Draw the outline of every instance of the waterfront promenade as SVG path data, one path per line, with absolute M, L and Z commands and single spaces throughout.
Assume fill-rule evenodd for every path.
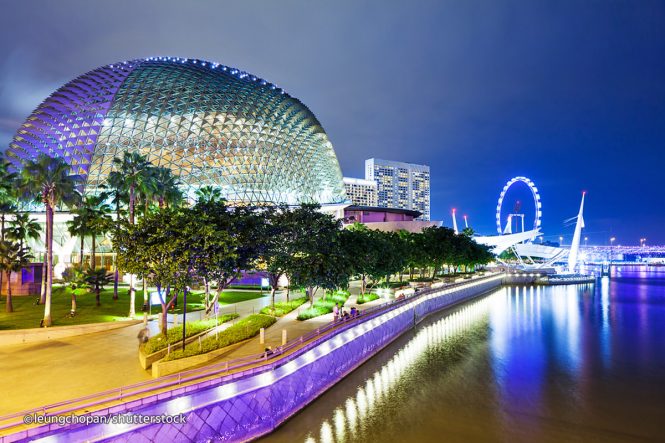
M 0 416 L 22 410 L 31 409 L 136 383 L 152 380 L 151 371 L 142 369 L 138 361 L 138 332 L 144 327 L 142 323 L 114 330 L 34 343 L 0 346 L 0 373 L 13 382 L 3 387 L 3 394 L 0 398 Z M 277 323 L 266 330 L 266 345 L 260 344 L 258 336 L 210 363 L 253 355 L 262 352 L 265 346 L 278 347 L 281 343 L 282 329 L 286 329 L 289 340 L 303 335 L 332 321 L 332 313 L 302 322 L 296 320 L 298 309 L 281 318 Z M 236 312 L 243 318 L 259 311 L 271 303 L 270 297 L 266 296 L 221 307 L 220 314 Z M 357 285 L 351 285 L 352 294 L 346 304 L 348 308 L 355 305 L 358 289 Z M 147 323 L 152 336 L 158 332 L 160 327 L 156 318 Z M 186 314 L 188 321 L 198 320 L 204 311 L 197 311 Z M 284 290 L 276 293 L 276 301 L 282 301 L 286 298 Z M 364 309 L 383 301 L 379 300 L 359 306 Z M 169 323 L 173 324 L 174 316 L 169 313 Z M 182 315 L 178 315 L 178 324 L 182 324 Z
M 414 320 L 442 308 L 467 299 L 501 283 L 501 276 L 489 276 L 421 293 L 417 296 L 365 311 L 367 313 L 356 321 L 325 325 L 320 334 L 315 331 L 309 334 L 304 341 L 292 340 L 284 350 L 284 354 L 278 356 L 266 366 L 262 359 L 256 360 L 256 355 L 237 366 L 243 378 L 269 370 L 275 371 L 271 377 L 278 377 L 281 383 L 288 383 L 291 389 L 306 389 L 305 397 L 298 396 L 298 403 L 287 408 L 300 408 L 310 401 L 333 380 L 354 368 L 408 328 L 412 327 Z M 70 403 L 48 410 L 51 414 L 67 412 L 96 410 L 102 413 L 113 413 L 128 410 L 143 413 L 157 413 L 160 408 L 166 407 L 173 412 L 170 399 L 190 392 L 208 396 L 227 395 L 218 390 L 209 391 L 210 386 L 225 386 L 224 392 L 238 392 L 234 382 L 227 386 L 225 380 L 234 380 L 238 377 L 219 365 L 208 367 L 161 379 L 127 388 L 119 401 L 116 393 L 107 393 L 99 397 L 91 397 L 78 403 Z M 328 381 L 320 380 L 313 385 L 309 381 L 301 386 L 302 377 L 292 378 L 293 368 L 302 367 L 304 371 L 310 364 L 320 368 L 306 377 L 311 377 L 325 366 L 333 378 Z M 83 431 L 79 429 L 75 438 L 89 439 L 100 429 Z M 193 430 L 188 427 L 180 428 L 185 436 L 202 429 Z M 260 386 L 265 386 L 265 377 L 258 375 Z M 182 400 L 177 400 L 178 410 L 183 407 Z M 51 431 L 63 432 L 61 428 L 51 427 Z M 230 426 L 221 421 L 214 426 Z M 193 393 L 195 397 L 201 402 L 203 398 Z M 0 426 L 6 426 L 9 420 L 5 420 Z M 245 426 L 236 421 L 234 426 Z M 20 426 L 11 432 L 18 431 L 24 426 Z M 84 404 L 95 405 L 92 409 Z M 346 356 L 341 359 L 339 352 Z M 313 355 L 321 355 L 313 360 Z M 252 352 L 251 346 L 246 351 Z

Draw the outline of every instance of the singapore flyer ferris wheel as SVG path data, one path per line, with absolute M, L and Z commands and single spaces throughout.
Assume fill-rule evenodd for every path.
M 519 183 L 525 184 L 531 192 L 535 210 L 533 226 L 533 230 L 539 229 L 541 225 L 542 207 L 540 196 L 538 190 L 533 181 L 526 177 L 520 176 L 513 178 L 507 182 L 500 194 L 496 211 L 496 220 L 497 230 L 499 234 L 510 233 L 512 232 L 511 225 L 512 216 L 518 216 L 522 218 L 522 225 L 524 225 L 524 214 L 509 214 L 503 226 L 502 223 L 502 210 L 504 199 L 510 188 Z

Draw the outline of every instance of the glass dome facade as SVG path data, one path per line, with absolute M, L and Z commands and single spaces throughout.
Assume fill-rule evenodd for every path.
M 209 185 L 220 187 L 228 201 L 249 204 L 318 202 L 322 204 L 340 203 L 346 200 L 340 168 L 332 146 L 318 120 L 306 106 L 271 83 L 242 71 L 202 60 L 161 57 L 128 61 L 102 67 L 85 74 L 59 88 L 35 110 L 17 132 L 7 152 L 7 158 L 19 169 L 22 162 L 35 158 L 41 153 L 65 158 L 72 167 L 72 172 L 86 177 L 86 192 L 95 192 L 106 180 L 113 167 L 112 160 L 127 151 L 139 151 L 154 165 L 169 168 L 178 176 L 185 193 L 191 196 L 198 187 Z

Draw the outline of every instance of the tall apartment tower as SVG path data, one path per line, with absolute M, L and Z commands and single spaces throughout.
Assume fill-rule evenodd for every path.
M 376 182 L 377 188 L 378 206 L 407 209 L 420 211 L 422 215 L 417 219 L 424 220 L 430 220 L 430 170 L 429 166 L 371 158 L 365 161 L 365 179 Z
M 343 181 L 347 197 L 351 201 L 353 205 L 376 207 L 377 205 L 377 184 L 372 180 L 366 180 L 357 178 L 343 177 Z

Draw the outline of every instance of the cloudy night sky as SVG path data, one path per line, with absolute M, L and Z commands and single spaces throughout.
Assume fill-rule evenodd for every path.
M 160 55 L 201 58 L 245 70 L 274 83 L 305 103 L 323 124 L 335 148 L 344 176 L 363 177 L 365 158 L 375 157 L 430 165 L 432 174 L 432 218 L 450 225 L 450 209 L 455 206 L 478 232 L 494 233 L 494 213 L 499 192 L 508 178 L 526 175 L 536 182 L 543 200 L 543 229 L 548 240 L 572 236 L 573 227 L 565 227 L 562 220 L 576 215 L 582 190 L 588 190 L 585 218 L 590 243 L 605 244 L 615 235 L 619 244 L 637 244 L 642 236 L 650 243 L 665 243 L 665 154 L 665 1 L 474 1 L 301 1 L 188 2 L 150 1 L 0 1 L 0 146 L 4 150 L 22 122 L 53 90 L 86 71 L 118 61 Z

